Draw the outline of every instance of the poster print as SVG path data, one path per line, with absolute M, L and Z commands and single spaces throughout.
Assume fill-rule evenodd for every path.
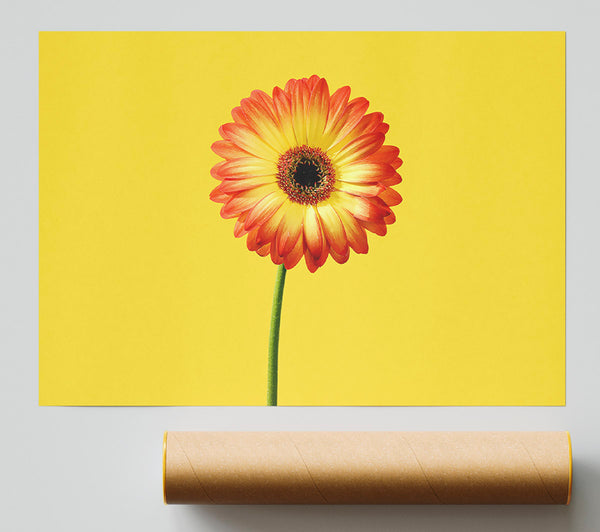
M 40 39 L 40 404 L 129 405 L 564 405 L 565 381 L 565 143 L 565 35 L 560 32 L 339 32 L 42 32 Z

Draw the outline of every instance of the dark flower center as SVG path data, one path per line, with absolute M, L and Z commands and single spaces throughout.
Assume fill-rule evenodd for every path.
M 331 194 L 335 180 L 335 173 L 331 161 L 321 149 L 304 145 L 292 148 L 283 154 L 278 161 L 278 184 L 291 200 L 297 203 L 315 205 L 327 199 Z
M 306 187 L 312 187 L 316 186 L 320 179 L 319 170 L 318 166 L 312 161 L 302 161 L 297 164 L 295 171 L 292 177 L 299 186 Z

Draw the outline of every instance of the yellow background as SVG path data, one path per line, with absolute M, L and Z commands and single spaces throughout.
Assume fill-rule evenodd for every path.
M 395 210 L 398 220 L 384 237 L 370 236 L 370 252 L 338 266 L 331 260 L 314 275 L 301 265 L 288 272 L 281 327 L 279 403 L 288 405 L 561 405 L 565 396 L 565 270 L 564 33 L 40 33 L 40 351 L 39 400 L 41 404 L 154 404 L 265 405 L 267 339 L 275 265 L 246 250 L 244 241 L 233 238 L 233 220 L 223 220 L 207 195 L 217 183 L 208 172 L 219 159 L 209 148 L 232 109 L 256 87 L 268 91 L 292 77 L 324 75 L 332 90 L 348 83 L 354 96 L 365 96 L 391 126 L 386 142 L 401 149 L 403 183 L 397 188 L 406 200 Z

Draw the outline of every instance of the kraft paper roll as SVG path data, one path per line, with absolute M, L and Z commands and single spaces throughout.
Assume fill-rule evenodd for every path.
M 194 504 L 568 504 L 570 500 L 572 467 L 570 438 L 568 432 L 167 432 L 164 439 L 163 467 L 165 503 Z

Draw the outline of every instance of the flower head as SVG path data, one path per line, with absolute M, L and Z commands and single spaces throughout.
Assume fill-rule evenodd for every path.
M 304 257 L 308 269 L 313 272 L 325 263 L 329 255 L 338 263 L 347 262 L 351 249 L 358 253 L 367 253 L 368 246 L 366 230 L 384 236 L 388 225 L 396 221 L 391 207 L 399 204 L 403 198 L 391 187 L 402 181 L 396 169 L 402 164 L 397 147 L 384 145 L 385 135 L 389 128 L 380 112 L 365 114 L 369 103 L 364 97 L 349 100 L 350 87 L 342 87 L 330 95 L 326 80 L 315 75 L 308 78 L 289 80 L 283 90 L 276 86 L 271 96 L 256 89 L 232 111 L 233 123 L 224 124 L 219 131 L 223 139 L 212 144 L 213 151 L 224 159 L 211 169 L 211 175 L 222 182 L 210 194 L 212 200 L 223 204 L 220 215 L 224 218 L 237 218 L 234 230 L 235 237 L 247 236 L 247 248 L 263 256 L 270 255 L 273 262 L 290 269 Z

